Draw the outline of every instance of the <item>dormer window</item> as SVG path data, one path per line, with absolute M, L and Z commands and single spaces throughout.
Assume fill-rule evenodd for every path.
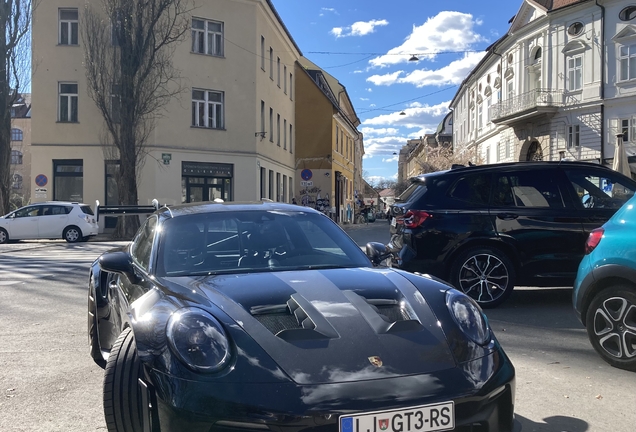
M 625 8 L 619 13 L 619 18 L 623 21 L 630 21 L 635 18 L 636 18 L 636 6 L 629 6 Z
M 567 31 L 570 36 L 578 36 L 583 32 L 584 26 L 581 22 L 575 22 L 569 26 Z

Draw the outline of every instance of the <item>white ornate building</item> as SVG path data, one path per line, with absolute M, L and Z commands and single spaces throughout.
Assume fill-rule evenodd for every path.
M 507 33 L 489 47 L 483 59 L 462 83 L 450 106 L 453 113 L 453 140 L 455 152 L 476 146 L 485 163 L 537 160 L 559 160 L 566 158 L 608 164 L 612 162 L 617 134 L 621 132 L 634 170 L 636 166 L 636 2 L 621 0 L 524 0 Z

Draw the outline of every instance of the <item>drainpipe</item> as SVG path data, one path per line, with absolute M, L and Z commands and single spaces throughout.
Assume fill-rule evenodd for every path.
M 595 3 L 601 10 L 601 86 L 601 109 L 600 113 L 601 121 L 600 160 L 602 166 L 605 162 L 605 108 L 604 102 L 605 96 L 605 83 L 606 79 L 605 75 L 605 56 L 606 52 L 605 41 L 605 27 L 604 23 L 605 17 L 605 7 L 596 0 Z

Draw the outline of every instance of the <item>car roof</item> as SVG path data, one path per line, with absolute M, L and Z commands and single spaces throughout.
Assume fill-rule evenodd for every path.
M 311 208 L 290 204 L 275 202 L 263 201 L 265 202 L 226 202 L 222 203 L 212 202 L 202 202 L 169 206 L 165 206 L 159 209 L 156 213 L 170 217 L 176 217 L 193 214 L 217 212 L 255 211 L 274 211 L 297 212 L 304 212 L 308 213 L 323 214 Z
M 496 171 L 511 168 L 518 168 L 529 169 L 553 166 L 576 167 L 583 168 L 592 166 L 610 171 L 614 171 L 610 168 L 593 162 L 573 161 L 528 161 L 526 162 L 511 162 L 468 166 L 459 165 L 455 165 L 452 169 L 423 174 L 411 178 L 410 181 L 423 181 L 427 178 L 442 176 L 449 173 L 483 172 L 486 171 Z

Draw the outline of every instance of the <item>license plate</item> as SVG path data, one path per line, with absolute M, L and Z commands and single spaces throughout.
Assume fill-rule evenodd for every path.
M 394 216 L 391 221 L 391 226 L 394 227 L 396 226 L 396 219 Z
M 339 420 L 339 432 L 431 432 L 452 430 L 455 426 L 454 419 L 454 402 L 445 402 L 441 403 L 393 410 L 364 413 L 348 416 L 341 416 Z

